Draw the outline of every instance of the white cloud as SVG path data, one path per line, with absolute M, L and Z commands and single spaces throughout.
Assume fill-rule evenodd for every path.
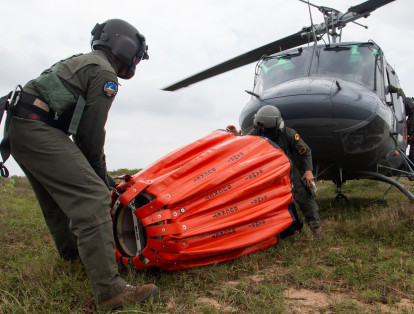
M 173 93 L 161 91 L 163 87 L 255 48 L 297 32 L 304 26 L 310 25 L 307 5 L 298 1 L 266 0 L 249 1 L 211 0 L 191 0 L 117 1 L 99 0 L 65 2 L 50 0 L 27 1 L 4 2 L 0 14 L 0 24 L 3 31 L 0 53 L 0 94 L 5 94 L 17 84 L 22 84 L 35 77 L 56 61 L 76 53 L 89 51 L 90 32 L 96 22 L 102 22 L 109 18 L 122 18 L 134 25 L 146 36 L 149 47 L 150 61 L 144 61 L 138 66 L 136 76 L 129 81 L 121 81 L 122 86 L 111 110 L 107 128 L 106 154 L 109 169 L 144 167 L 167 153 L 230 123 L 238 125 L 238 116 L 250 97 L 243 91 L 252 89 L 254 68 L 252 64 Z M 395 66 L 407 95 L 414 95 L 414 66 L 411 60 L 413 45 L 412 13 L 414 8 L 413 0 L 398 0 L 372 13 L 369 18 L 357 21 L 370 27 L 366 30 L 356 25 L 348 25 L 344 30 L 343 40 L 374 40 L 382 47 L 389 62 Z M 351 6 L 364 1 L 357 0 L 313 0 L 312 3 L 336 8 L 344 12 Z M 8 164 L 12 174 L 22 174 L 17 166 L 9 160 Z M 312 8 L 313 20 L 317 23 L 322 22 L 322 15 Z

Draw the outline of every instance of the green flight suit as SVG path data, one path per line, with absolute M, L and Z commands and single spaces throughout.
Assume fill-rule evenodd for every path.
M 405 107 L 407 118 L 407 127 L 408 143 L 410 146 L 409 154 L 408 156 L 411 161 L 414 162 L 414 99 L 410 97 L 405 97 L 404 100 Z
M 303 141 L 295 130 L 284 126 L 284 129 L 270 134 L 263 135 L 268 138 L 279 146 L 292 161 L 293 165 L 291 178 L 294 186 L 294 199 L 299 206 L 309 226 L 313 228 L 317 228 L 320 227 L 320 223 L 319 208 L 314 199 L 314 198 L 301 179 L 305 171 L 309 170 L 313 170 L 311 150 L 307 144 Z
M 108 113 L 117 90 L 117 70 L 110 57 L 104 51 L 98 50 L 87 54 L 77 55 L 62 61 L 59 65 L 57 74 L 68 90 L 75 95 L 81 95 L 86 102 L 77 131 L 72 140 L 61 130 L 41 121 L 12 116 L 9 126 L 9 133 L 11 154 L 21 167 L 31 184 L 37 197 L 45 219 L 60 254 L 64 259 L 72 259 L 79 255 L 89 276 L 96 303 L 108 300 L 121 292 L 127 284 L 118 274 L 118 266 L 115 259 L 115 248 L 110 210 L 110 198 L 104 150 L 105 134 L 105 125 Z M 34 80 L 27 82 L 23 91 L 44 100 L 34 85 Z M 65 125 L 71 120 L 75 104 L 58 118 Z M 111 93 L 104 89 L 108 82 L 112 87 Z M 47 74 L 51 68 L 41 74 Z

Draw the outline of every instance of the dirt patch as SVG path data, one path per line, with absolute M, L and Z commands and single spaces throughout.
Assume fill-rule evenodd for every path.
M 331 303 L 338 301 L 338 297 L 336 294 L 335 296 L 331 295 L 329 296 L 326 294 L 305 289 L 298 289 L 290 288 L 285 291 L 284 295 L 285 299 L 289 312 L 296 313 L 303 313 L 318 312 L 320 309 L 329 307 Z
M 289 313 L 313 313 L 315 312 L 334 313 L 336 308 L 343 308 L 343 306 L 349 307 L 350 310 L 355 309 L 362 309 L 363 312 L 371 312 L 398 313 L 405 311 L 410 313 L 414 311 L 414 301 L 404 298 L 398 303 L 391 306 L 383 303 L 372 303 L 368 304 L 361 301 L 354 295 L 347 291 L 337 291 L 333 293 L 327 293 L 306 289 L 300 289 L 290 288 L 285 290 L 284 295 L 286 306 Z M 262 270 L 256 274 L 244 278 L 243 282 L 247 281 L 255 284 L 259 284 L 265 280 L 266 276 L 277 272 L 273 269 Z M 230 307 L 224 307 L 212 298 L 200 298 L 199 301 L 213 307 L 220 312 L 233 312 L 238 310 Z M 227 286 L 236 287 L 243 283 L 240 281 L 230 281 L 225 283 Z M 340 289 L 340 283 L 337 288 Z
M 197 299 L 197 303 L 200 305 L 206 305 L 213 308 L 219 313 L 233 313 L 238 311 L 234 308 L 230 306 L 221 304 L 215 300 L 211 298 L 203 297 Z
M 258 274 L 254 275 L 246 277 L 246 280 L 248 280 L 248 282 L 255 283 L 259 283 L 263 281 L 264 281 L 265 278 L 264 275 L 263 275 Z M 229 281 L 225 283 L 227 284 L 225 285 L 235 287 L 237 286 L 242 282 L 238 281 Z
M 335 308 L 335 305 L 341 303 L 346 303 L 350 305 L 355 305 L 356 307 L 368 312 L 375 312 L 379 310 L 382 312 L 391 313 L 400 313 L 404 310 L 410 312 L 414 311 L 414 303 L 407 299 L 403 299 L 398 303 L 392 306 L 386 305 L 381 303 L 371 304 L 365 304 L 350 294 L 344 293 L 338 293 L 328 294 L 305 289 L 300 289 L 290 288 L 285 291 L 284 295 L 287 307 L 291 313 L 307 313 L 318 312 L 323 308 L 325 313 L 334 313 L 328 310 Z

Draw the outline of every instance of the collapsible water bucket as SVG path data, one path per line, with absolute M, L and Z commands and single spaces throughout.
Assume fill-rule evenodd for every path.
M 123 175 L 124 182 L 120 183 L 112 193 L 112 214 L 114 226 L 114 235 L 116 243 L 117 260 L 125 266 L 142 270 L 152 267 L 168 270 L 192 268 L 230 260 L 260 250 L 277 243 L 279 234 L 294 223 L 292 188 L 290 178 L 291 163 L 282 150 L 267 139 L 255 136 L 242 136 L 229 132 L 218 130 L 205 137 L 167 155 L 133 176 Z

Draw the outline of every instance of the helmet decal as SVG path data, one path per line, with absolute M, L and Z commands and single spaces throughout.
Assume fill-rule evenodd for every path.
M 112 81 L 108 81 L 104 84 L 103 89 L 103 91 L 106 96 L 110 98 L 114 98 L 116 95 L 118 91 L 118 86 L 116 82 Z

